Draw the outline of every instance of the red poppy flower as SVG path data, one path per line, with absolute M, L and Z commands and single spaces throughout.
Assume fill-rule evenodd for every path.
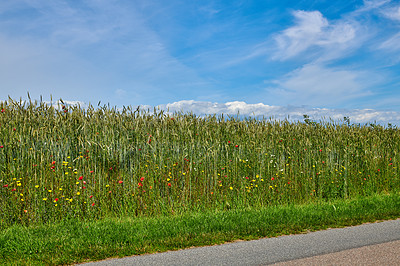
M 96 205 L 94 204 L 96 203 L 92 203 L 92 206 Z
M 81 176 L 77 179 L 82 180 L 83 178 L 83 176 Z
M 235 147 L 239 147 L 239 145 L 235 145 Z
M 2 186 L 4 187 L 8 187 L 8 184 L 4 185 Z
M 118 183 L 121 184 L 124 182 L 121 180 L 119 180 Z
M 272 177 L 271 180 L 274 180 L 274 177 Z
M 55 198 L 54 201 L 56 202 L 60 199 L 57 198 Z
M 144 181 L 144 179 L 146 178 L 142 177 L 141 176 L 140 181 Z
M 92 198 L 94 196 L 92 195 L 88 198 Z
M 2 114 L 4 112 L 6 111 L 3 109 L 1 109 Z
M 139 182 L 138 185 L 139 187 L 143 186 L 143 184 Z
M 54 161 L 52 161 L 52 165 L 53 165 L 57 162 Z
M 4 148 L 3 144 L 2 146 L 1 144 L 0 148 Z
M 171 183 L 166 184 L 170 187 L 171 187 Z

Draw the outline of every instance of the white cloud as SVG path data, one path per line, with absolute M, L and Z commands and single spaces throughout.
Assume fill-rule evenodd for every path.
M 400 112 L 390 111 L 382 111 L 370 109 L 339 109 L 317 108 L 313 108 L 293 106 L 276 106 L 266 105 L 262 103 L 250 104 L 240 101 L 222 103 L 210 102 L 203 102 L 191 100 L 184 100 L 176 102 L 158 106 L 160 109 L 167 110 L 171 113 L 178 112 L 184 112 L 182 113 L 192 112 L 198 115 L 217 114 L 217 115 L 222 114 L 234 116 L 238 114 L 242 116 L 262 117 L 283 120 L 288 118 L 291 121 L 303 120 L 303 115 L 308 115 L 313 120 L 317 121 L 322 120 L 327 121 L 331 119 L 337 122 L 342 121 L 344 117 L 349 117 L 352 123 L 359 123 L 363 124 L 376 122 L 382 124 L 390 123 L 394 125 L 400 125 Z
M 344 48 L 356 37 L 356 26 L 348 21 L 340 21 L 336 23 L 330 24 L 326 18 L 318 11 L 306 12 L 308 11 L 294 11 L 293 15 L 296 21 L 295 25 L 285 30 L 274 38 L 278 45 L 278 50 L 273 58 L 284 60 L 298 55 L 314 47 L 330 49 L 335 45 L 335 50 Z
M 342 122 L 344 117 L 349 117 L 352 123 L 366 124 L 375 122 L 384 125 L 390 124 L 400 126 L 400 112 L 392 111 L 383 111 L 371 109 L 341 109 L 315 108 L 295 106 L 278 106 L 268 105 L 261 103 L 251 104 L 241 101 L 236 101 L 223 103 L 203 101 L 187 100 L 183 100 L 175 102 L 156 106 L 144 105 L 140 105 L 140 110 L 153 112 L 154 107 L 158 110 L 163 110 L 172 115 L 177 112 L 182 113 L 193 113 L 199 116 L 210 115 L 223 115 L 235 116 L 239 114 L 240 118 L 249 117 L 262 118 L 276 120 L 303 121 L 304 115 L 308 115 L 311 120 L 317 121 L 327 121 Z M 76 100 L 55 100 L 51 101 L 44 101 L 45 103 L 58 109 L 65 105 L 68 107 L 73 106 L 78 106 L 82 108 L 87 108 L 88 104 L 84 102 Z M 117 110 L 122 111 L 123 107 L 118 107 Z M 22 104 L 27 101 L 22 100 Z M 0 100 L 1 103 L 5 100 Z

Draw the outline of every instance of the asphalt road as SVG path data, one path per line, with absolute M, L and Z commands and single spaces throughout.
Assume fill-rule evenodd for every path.
M 135 265 L 265 265 L 277 263 L 283 263 L 278 265 L 393 265 L 400 265 L 400 219 L 396 220 L 367 224 L 351 227 L 336 229 L 332 229 L 304 234 L 284 236 L 250 241 L 242 241 L 219 245 L 196 248 L 146 255 L 128 257 L 84 264 L 88 266 Z M 341 259 L 335 262 L 334 258 L 342 258 Z

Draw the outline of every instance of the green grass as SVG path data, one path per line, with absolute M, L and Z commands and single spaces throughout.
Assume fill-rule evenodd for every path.
M 111 257 L 119 257 L 181 249 L 196 246 L 219 244 L 240 239 L 248 240 L 332 228 L 353 225 L 385 219 L 391 219 L 400 217 L 400 193 L 390 195 L 377 195 L 370 197 L 361 197 L 351 200 L 340 200 L 303 205 L 274 206 L 257 209 L 248 209 L 177 215 L 173 216 L 108 218 L 96 221 L 67 220 L 53 224 L 27 227 L 20 225 L 13 226 L 0 233 L 0 263 L 14 265 L 36 264 L 49 265 L 69 264 L 93 260 L 99 260 Z
M 11 99 L 0 103 L 0 218 L 2 261 L 11 263 L 21 257 L 19 262 L 32 261 L 59 264 L 126 254 L 136 254 L 224 242 L 239 238 L 247 239 L 356 223 L 377 219 L 398 217 L 398 194 L 400 190 L 400 129 L 376 125 L 358 125 L 331 121 L 311 122 L 307 119 L 303 122 L 294 122 L 224 116 L 199 116 L 189 113 L 170 114 L 159 110 L 152 112 L 125 107 L 121 110 L 104 106 L 83 108 L 65 105 L 61 101 L 57 109 L 42 102 L 18 102 Z M 379 203 L 388 201 L 387 211 L 375 210 Z M 347 209 L 355 205 L 361 209 Z M 209 242 L 202 240 L 205 235 Z

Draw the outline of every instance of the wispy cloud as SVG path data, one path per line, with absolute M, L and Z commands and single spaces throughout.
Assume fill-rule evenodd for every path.
M 272 98 L 276 99 L 281 103 L 289 102 L 295 105 L 326 106 L 339 106 L 345 104 L 351 99 L 363 97 L 371 94 L 371 92 L 365 90 L 369 85 L 370 78 L 367 74 L 360 71 L 345 70 L 338 68 L 330 68 L 317 64 L 308 64 L 291 72 L 283 77 L 279 80 L 275 80 L 267 89 Z
M 383 49 L 391 51 L 396 51 L 400 50 L 400 32 L 396 34 L 383 42 L 379 47 L 381 49 Z
M 1 5 L 5 13 L 23 9 L 29 10 L 32 15 L 27 18 L 23 16 L 6 19 L 10 30 L 0 33 L 0 54 L 3 58 L 0 62 L 0 69 L 5 71 L 0 74 L 2 78 L 1 91 L 15 97 L 19 97 L 29 91 L 37 97 L 39 93 L 47 95 L 54 94 L 63 98 L 68 93 L 80 93 L 84 101 L 96 95 L 100 98 L 95 100 L 122 102 L 122 104 L 152 102 L 160 102 L 173 99 L 173 93 L 191 95 L 186 84 L 206 83 L 192 68 L 188 67 L 170 53 L 163 39 L 147 25 L 145 15 L 139 12 L 140 1 L 134 3 L 121 3 L 117 5 L 111 1 L 88 1 L 79 5 L 68 1 L 46 2 L 34 0 L 26 0 L 14 5 Z M 121 100 L 121 90 L 127 91 Z M 17 76 L 24 76 L 23 80 Z M 97 95 L 95 91 L 102 91 Z
M 278 50 L 273 59 L 285 60 L 298 55 L 314 47 L 321 48 L 331 48 L 334 44 L 338 50 L 342 46 L 344 46 L 354 39 L 356 35 L 356 30 L 354 26 L 348 22 L 344 21 L 340 21 L 336 23 L 329 23 L 327 19 L 318 11 L 314 11 L 308 12 L 299 10 L 292 13 L 295 19 L 295 25 L 286 29 L 275 37 L 278 46 Z

